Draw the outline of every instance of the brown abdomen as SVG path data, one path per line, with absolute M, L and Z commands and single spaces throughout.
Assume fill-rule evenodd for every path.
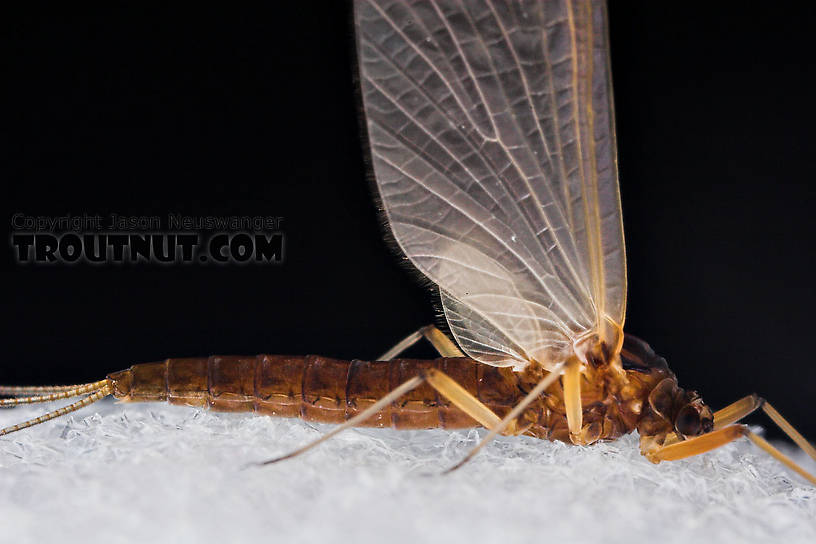
M 490 367 L 466 358 L 443 358 L 432 360 L 399 359 L 379 362 L 340 360 L 317 356 L 292 356 L 261 355 L 252 357 L 216 356 L 205 358 L 168 359 L 163 362 L 140 364 L 108 376 L 115 396 L 126 401 L 167 401 L 173 404 L 206 407 L 220 411 L 249 411 L 283 417 L 299 417 L 309 421 L 332 423 L 342 422 L 364 410 L 402 383 L 416 376 L 424 369 L 435 368 L 447 374 L 501 417 L 507 413 L 523 396 L 512 370 Z M 461 428 L 477 426 L 475 421 L 440 396 L 428 384 L 423 384 L 367 420 L 364 426 L 393 427 L 398 429 L 445 428 Z

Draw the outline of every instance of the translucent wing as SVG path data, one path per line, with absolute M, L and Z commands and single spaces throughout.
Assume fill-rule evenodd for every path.
M 605 8 L 600 1 L 451 1 L 357 0 L 355 11 L 362 93 L 377 184 L 394 237 L 414 265 L 439 286 L 447 320 L 460 346 L 470 357 L 492 365 L 522 368 L 533 359 L 550 368 L 575 353 L 585 361 L 590 350 L 606 342 L 606 352 L 619 350 L 625 310 L 625 256 L 618 189 Z

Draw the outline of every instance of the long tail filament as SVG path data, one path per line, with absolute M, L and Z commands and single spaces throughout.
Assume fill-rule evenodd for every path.
M 111 394 L 111 388 L 108 380 L 101 380 L 96 382 L 73 386 L 17 387 L 0 386 L 0 394 L 25 395 L 35 392 L 44 394 L 6 399 L 0 399 L 0 406 L 16 406 L 22 404 L 38 403 L 70 398 L 90 393 L 87 397 L 66 406 L 25 422 L 1 429 L 0 436 L 6 435 L 50 420 L 75 411 L 91 404 Z
M 16 390 L 12 393 L 4 393 L 15 395 L 15 398 L 0 399 L 0 407 L 9 407 L 24 404 L 41 403 L 70 398 L 97 391 L 107 384 L 107 380 L 101 380 L 96 382 L 73 386 L 26 387 L 0 387 L 0 395 L 7 391 Z M 30 396 L 16 396 L 30 394 L 33 392 L 40 393 Z

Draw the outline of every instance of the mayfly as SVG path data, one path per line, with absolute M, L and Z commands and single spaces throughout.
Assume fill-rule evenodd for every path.
M 398 429 L 486 427 L 489 431 L 460 466 L 497 435 L 525 435 L 585 446 L 638 430 L 641 452 L 652 462 L 675 460 L 706 452 L 743 436 L 816 485 L 816 479 L 738 421 L 760 408 L 797 444 L 816 460 L 816 450 L 767 402 L 753 394 L 713 413 L 696 392 L 681 389 L 673 373 L 645 342 L 623 332 L 626 301 L 626 264 L 618 181 L 606 10 L 601 0 L 356 0 L 354 10 L 361 94 L 377 189 L 394 239 L 413 265 L 438 287 L 445 318 L 455 342 L 434 326 L 422 327 L 375 361 L 343 361 L 320 356 L 274 356 L 187 358 L 135 365 L 97 382 L 74 386 L 2 387 L 5 407 L 84 396 L 81 400 L 32 420 L 0 431 L 4 435 L 70 413 L 109 395 L 125 401 L 160 401 L 225 411 L 240 411 L 340 424 L 322 438 L 270 463 L 298 455 L 350 426 L 394 427 Z M 424 337 L 441 353 L 436 360 L 395 359 L 401 352 Z

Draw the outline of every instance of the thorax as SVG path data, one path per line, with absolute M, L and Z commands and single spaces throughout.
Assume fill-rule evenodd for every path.
M 592 426 L 592 433 L 596 440 L 613 440 L 638 428 L 644 413 L 648 412 L 648 398 L 653 389 L 666 378 L 675 379 L 664 359 L 656 355 L 646 343 L 634 336 L 626 335 L 622 352 L 615 360 L 596 365 L 587 365 L 581 376 L 581 398 L 583 410 L 583 424 Z M 570 443 L 562 383 L 559 379 L 522 416 L 518 427 L 527 429 L 525 434 L 547 439 Z M 520 393 L 528 392 L 544 376 L 545 370 L 531 365 L 517 376 Z

